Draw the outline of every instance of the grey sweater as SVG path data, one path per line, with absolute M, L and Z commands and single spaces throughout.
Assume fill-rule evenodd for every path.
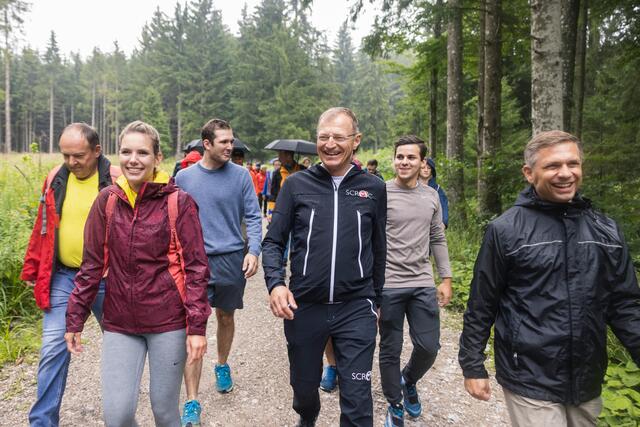
M 203 231 L 204 242 L 207 255 L 217 255 L 237 251 L 244 248 L 244 242 L 241 230 L 241 223 L 244 218 L 247 225 L 249 252 L 254 255 L 259 256 L 261 251 L 262 218 L 254 188 L 248 172 L 245 168 L 229 162 L 218 169 L 212 170 L 205 168 L 199 163 L 179 172 L 176 177 L 176 184 L 193 197 L 199 208 L 199 216 Z
M 451 271 L 439 197 L 437 191 L 427 185 L 419 184 L 414 189 L 405 189 L 396 184 L 394 179 L 386 182 L 387 194 L 387 221 L 386 225 L 387 245 L 386 274 L 384 288 L 427 287 L 435 286 L 432 267 L 429 256 L 431 247 L 440 278 L 451 277 Z

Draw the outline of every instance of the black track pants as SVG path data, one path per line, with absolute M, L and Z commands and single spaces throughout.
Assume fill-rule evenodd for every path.
M 373 409 L 371 391 L 371 373 L 377 329 L 377 316 L 373 303 L 366 298 L 337 304 L 300 304 L 292 321 L 284 320 L 284 328 L 287 341 L 290 369 L 290 383 L 294 392 L 293 409 L 305 419 L 315 418 L 321 409 L 318 389 L 321 378 L 323 352 L 328 338 L 332 336 L 336 359 L 339 383 L 341 416 L 340 426 L 373 426 Z
M 414 288 L 405 288 L 383 289 L 383 297 L 381 311 L 379 360 L 383 392 L 387 400 L 392 404 L 402 403 L 400 360 L 403 343 L 403 330 L 405 314 L 408 320 L 410 336 L 413 346 L 413 350 L 409 361 L 401 372 L 408 383 L 413 384 L 420 380 L 431 367 L 435 361 L 440 346 L 439 341 L 440 332 L 439 311 L 435 288 Z

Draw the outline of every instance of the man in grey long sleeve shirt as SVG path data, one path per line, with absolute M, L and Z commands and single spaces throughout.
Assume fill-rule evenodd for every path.
M 233 147 L 233 132 L 228 122 L 218 119 L 211 119 L 201 130 L 205 156 L 200 162 L 178 173 L 176 180 L 177 185 L 190 194 L 198 204 L 206 251 L 209 259 L 210 278 L 208 290 L 210 305 L 215 308 L 217 323 L 217 344 L 218 362 L 215 367 L 217 391 L 221 393 L 230 392 L 233 388 L 230 369 L 227 363 L 234 335 L 234 310 L 243 308 L 243 297 L 246 279 L 254 275 L 257 270 L 261 247 L 262 219 L 252 181 L 247 170 L 229 161 Z M 182 420 L 184 426 L 194 427 L 200 425 L 200 406 L 197 400 L 198 388 L 202 367 L 202 361 L 185 366 L 185 381 L 187 397 Z M 247 227 L 248 253 L 244 254 L 244 240 L 242 236 L 241 223 L 244 218 Z
M 387 193 L 387 254 L 385 280 L 382 296 L 380 331 L 380 348 L 379 359 L 383 392 L 389 403 L 385 426 L 403 426 L 405 410 L 412 417 L 418 417 L 422 410 L 416 387 L 417 383 L 434 363 L 439 347 L 439 307 L 448 304 L 452 295 L 450 266 L 439 197 L 434 189 L 418 182 L 420 167 L 426 156 L 426 145 L 418 137 L 411 135 L 399 138 L 395 145 L 394 165 L 396 170 L 396 177 L 386 183 Z M 403 329 L 405 314 L 408 320 L 413 348 L 410 360 L 400 372 L 400 355 L 402 351 Z M 430 248 L 434 256 L 442 284 L 436 288 L 429 256 Z

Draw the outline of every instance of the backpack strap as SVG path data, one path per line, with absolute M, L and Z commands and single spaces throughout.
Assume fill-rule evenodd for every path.
M 176 227 L 176 224 L 178 216 L 178 201 L 179 191 L 174 191 L 168 195 L 167 202 L 171 237 L 170 241 L 169 254 L 168 254 L 170 263 L 169 268 L 170 273 L 173 278 L 183 303 L 186 300 L 186 277 L 184 264 L 183 251 L 178 235 Z
M 108 265 L 109 257 L 108 244 L 112 219 L 115 208 L 115 205 L 117 201 L 117 195 L 114 193 L 109 193 L 106 205 L 105 212 L 106 225 L 105 228 L 105 236 L 103 248 L 103 277 L 106 277 L 108 273 Z
M 42 209 L 41 235 L 45 235 L 47 232 L 47 225 L 48 217 L 47 219 L 46 198 L 47 194 L 55 177 L 58 173 L 62 165 L 58 165 L 52 169 L 47 176 L 44 188 L 40 199 L 40 203 L 43 204 Z

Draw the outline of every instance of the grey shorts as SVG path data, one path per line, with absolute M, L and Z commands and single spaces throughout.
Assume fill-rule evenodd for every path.
M 208 297 L 210 305 L 225 311 L 230 311 L 243 308 L 243 298 L 246 281 L 242 267 L 244 259 L 244 250 L 241 250 L 229 253 L 217 255 L 208 255 L 208 261 L 210 272 L 210 277 L 208 285 Z

